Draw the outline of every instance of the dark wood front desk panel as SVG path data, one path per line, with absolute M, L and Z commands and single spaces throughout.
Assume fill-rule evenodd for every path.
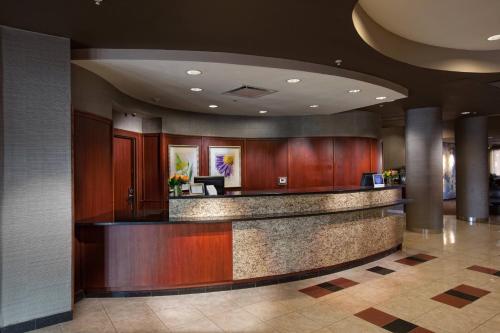
M 104 226 L 82 226 L 77 228 L 77 238 L 80 255 L 80 281 L 76 281 L 85 292 L 146 290 L 154 290 L 220 282 L 228 282 L 232 280 L 232 230 L 231 223 L 200 224 L 151 224 Z

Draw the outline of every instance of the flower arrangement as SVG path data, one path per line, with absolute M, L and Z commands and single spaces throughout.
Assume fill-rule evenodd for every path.
M 189 181 L 189 176 L 176 174 L 168 179 L 168 184 L 171 189 L 173 189 L 174 195 L 175 196 L 180 196 L 182 192 L 181 190 L 181 186 L 188 183 Z
M 391 185 L 394 183 L 394 180 L 399 178 L 398 170 L 394 170 L 390 169 L 389 170 L 385 170 L 383 173 L 384 178 L 386 182 L 386 184 Z

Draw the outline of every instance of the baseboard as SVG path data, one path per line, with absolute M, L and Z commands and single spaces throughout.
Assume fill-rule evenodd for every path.
M 64 322 L 69 321 L 73 319 L 73 311 L 69 311 L 61 313 L 34 319 L 0 328 L 0 333 L 22 333 L 58 324 Z

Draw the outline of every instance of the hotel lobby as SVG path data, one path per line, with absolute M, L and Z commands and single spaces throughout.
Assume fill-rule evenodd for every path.
M 424 0 L 262 1 L 76 0 L 0 1 L 0 333 L 270 332 L 283 333 L 383 332 L 416 333 L 500 332 L 500 2 L 496 0 Z

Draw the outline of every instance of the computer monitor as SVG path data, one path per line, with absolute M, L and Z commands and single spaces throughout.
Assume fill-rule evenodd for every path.
M 224 195 L 224 191 L 225 181 L 223 176 L 200 176 L 198 177 L 194 177 L 194 183 L 203 183 L 205 188 L 205 194 L 208 194 L 207 189 L 207 185 L 212 185 L 216 188 L 218 196 L 219 195 Z
M 373 187 L 374 184 L 373 179 L 373 175 L 377 173 L 371 172 L 369 173 L 363 173 L 361 180 L 361 184 L 360 185 L 364 187 Z
M 373 177 L 373 186 L 374 188 L 378 188 L 385 187 L 385 185 L 384 178 L 382 174 L 375 174 L 371 177 Z

